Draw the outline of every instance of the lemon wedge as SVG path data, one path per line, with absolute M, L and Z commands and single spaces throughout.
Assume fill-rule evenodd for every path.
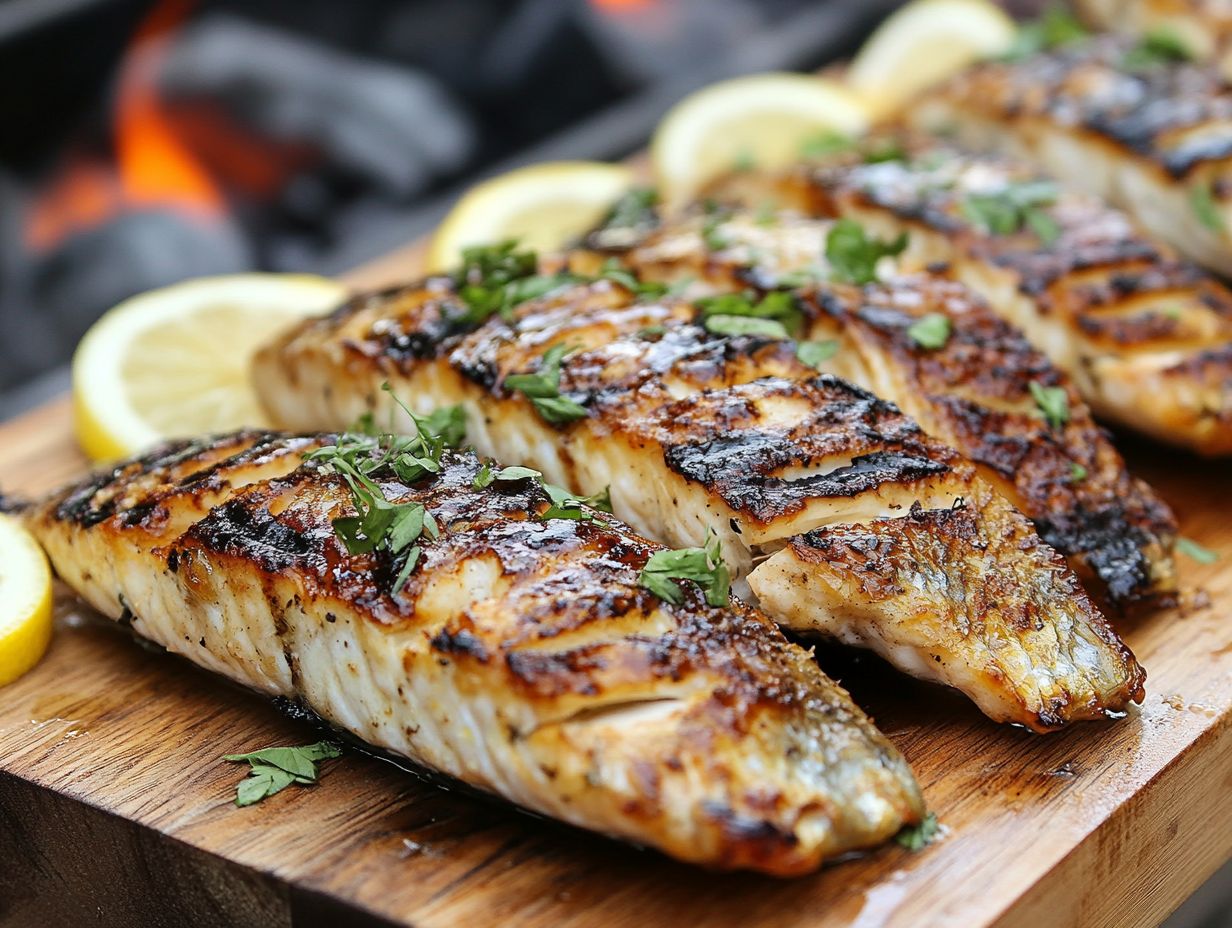
M 845 76 L 849 87 L 863 98 L 878 117 L 891 114 L 924 90 L 952 76 L 979 59 L 1004 53 L 1011 48 L 1017 33 L 1017 25 L 1003 10 L 989 0 L 913 0 L 885 20 L 866 41 L 851 64 Z
M 10 683 L 32 668 L 42 656 L 50 642 L 52 630 L 52 587 L 50 571 L 46 557 L 34 538 L 16 521 L 6 516 L 0 516 L 0 686 Z
M 709 181 L 741 167 L 778 168 L 798 160 L 807 141 L 825 133 L 857 136 L 866 130 L 870 120 L 866 105 L 842 85 L 827 79 L 793 73 L 765 73 L 715 83 L 685 98 L 669 111 L 656 129 L 651 148 L 654 173 L 664 200 L 677 205 L 698 193 Z
M 94 460 L 109 460 L 137 453 L 164 439 L 267 424 L 250 381 L 249 366 L 254 350 L 280 330 L 300 318 L 325 312 L 342 300 L 347 290 L 335 281 L 308 275 L 246 274 L 193 280 L 139 295 L 110 310 L 89 330 L 77 348 L 72 364 L 72 387 L 77 438 L 84 451 Z
M 426 260 L 430 272 L 446 271 L 459 265 L 464 248 L 514 239 L 537 251 L 555 251 L 600 222 L 617 199 L 635 183 L 635 173 L 625 165 L 580 161 L 546 162 L 512 171 L 476 185 L 460 199 L 433 236 Z

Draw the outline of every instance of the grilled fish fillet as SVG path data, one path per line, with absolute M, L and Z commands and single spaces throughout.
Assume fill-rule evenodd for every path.
M 1075 0 L 1074 5 L 1086 22 L 1101 29 L 1138 37 L 1162 32 L 1178 37 L 1194 57 L 1204 60 L 1223 58 L 1224 74 L 1228 73 L 1224 56 L 1232 45 L 1232 5 L 1225 0 Z
M 907 267 L 943 264 L 1066 373 L 1097 416 L 1206 455 L 1232 455 L 1232 292 L 1224 284 L 1141 232 L 1128 217 L 1090 196 L 1060 191 L 1052 203 L 1035 208 L 1055 227 L 1055 238 L 1047 241 L 1029 228 L 994 233 L 970 213 L 972 198 L 992 196 L 1040 182 L 1039 173 L 1020 162 L 989 155 L 973 155 L 948 145 L 907 140 L 908 159 L 871 164 L 848 157 L 832 164 L 804 166 L 772 179 L 734 178 L 723 192 L 735 200 L 772 199 L 811 215 L 852 217 L 883 235 L 909 231 L 910 245 L 902 260 Z
M 472 453 L 446 453 L 440 473 L 408 486 L 391 474 L 377 477 L 390 502 L 419 502 L 442 527 L 399 593 L 387 554 L 350 555 L 330 523 L 354 509 L 345 483 L 304 458 L 332 438 L 246 433 L 169 445 L 56 493 L 26 515 L 61 577 L 99 611 L 170 650 L 265 694 L 292 697 L 346 732 L 530 809 L 708 866 L 797 875 L 844 851 L 876 845 L 922 815 L 920 791 L 903 759 L 848 697 L 766 618 L 741 604 L 710 608 L 695 585 L 682 585 L 683 605 L 669 605 L 638 585 L 638 571 L 657 547 L 606 516 L 586 521 L 540 518 L 549 500 L 533 480 L 474 490 L 480 462 Z
M 648 536 L 677 547 L 699 544 L 709 528 L 717 532 L 733 575 L 760 593 L 755 565 L 803 534 L 853 524 L 898 546 L 897 519 L 933 510 L 965 507 L 980 529 L 939 538 L 951 562 L 971 565 L 972 573 L 940 575 L 928 565 L 904 566 L 900 587 L 885 583 L 857 615 L 847 599 L 867 574 L 867 564 L 836 558 L 827 577 L 803 571 L 791 586 L 794 598 L 813 604 L 807 615 L 773 614 L 797 629 L 875 645 L 906 671 L 959 686 L 992 718 L 1046 731 L 1072 721 L 1117 713 L 1141 694 L 1142 671 L 1055 552 L 1038 539 L 1028 522 L 959 455 L 926 436 L 894 407 L 847 383 L 804 368 L 788 341 L 749 337 L 717 337 L 694 323 L 696 306 L 681 299 L 641 299 L 612 280 L 566 287 L 522 306 L 509 323 L 495 316 L 475 331 L 448 334 L 463 308 L 448 277 L 357 298 L 328 317 L 302 324 L 258 353 L 253 378 L 273 419 L 296 429 L 350 421 L 363 412 L 390 413 L 383 380 L 421 412 L 459 403 L 467 412 L 468 439 L 482 452 L 539 467 L 549 480 L 589 494 L 610 486 L 614 512 Z M 563 359 L 561 393 L 586 407 L 586 417 L 562 426 L 542 420 L 527 397 L 504 386 L 509 374 L 537 370 L 546 351 L 559 344 L 577 348 Z M 1021 674 L 1024 651 L 1052 669 L 1047 674 Z M 1006 599 L 988 601 L 979 592 L 990 587 L 1006 591 Z
M 1124 64 L 1134 42 L 1115 36 L 1099 36 L 1016 62 L 990 61 L 975 66 L 913 103 L 907 117 L 915 127 L 950 134 L 964 146 L 1025 156 L 1065 184 L 1097 196 L 1127 211 L 1137 222 L 1181 250 L 1188 257 L 1224 274 L 1232 268 L 1232 88 L 1214 66 L 1184 63 L 1163 64 L 1134 70 Z
M 938 275 L 900 273 L 861 288 L 814 281 L 801 285 L 799 274 L 812 271 L 823 281 L 830 275 L 824 256 L 826 240 L 835 223 L 793 213 L 743 210 L 723 215 L 696 214 L 676 217 L 628 247 L 604 250 L 650 281 L 697 280 L 693 290 L 730 292 L 795 287 L 806 320 L 804 335 L 815 340 L 833 340 L 839 348 L 822 366 L 895 403 L 933 435 L 968 457 L 1034 522 L 1043 539 L 1070 559 L 1116 608 L 1174 596 L 1177 587 L 1171 552 L 1177 526 L 1171 512 L 1146 484 L 1130 475 L 1123 460 L 1064 377 L 1016 331 L 963 286 Z M 1059 428 L 1045 422 L 1031 393 L 1031 383 L 1067 390 L 1069 421 Z M 912 323 L 938 314 L 950 321 L 950 334 L 943 345 L 920 346 L 908 333 Z

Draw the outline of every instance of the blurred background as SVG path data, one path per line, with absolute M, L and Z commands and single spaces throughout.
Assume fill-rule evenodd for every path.
M 380 255 L 428 231 L 460 192 L 483 175 L 544 158 L 619 158 L 643 145 L 663 111 L 688 91 L 723 76 L 757 70 L 815 68 L 852 50 L 895 0 L 346 0 L 0 0 L 0 78 L 11 91 L 0 96 L 0 420 L 64 388 L 64 365 L 79 337 L 102 312 L 129 295 L 196 275 L 252 270 L 339 272 Z

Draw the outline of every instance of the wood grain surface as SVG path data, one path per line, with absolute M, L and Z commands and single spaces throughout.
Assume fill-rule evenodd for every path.
M 912 763 L 944 828 L 941 840 L 919 854 L 893 846 L 791 882 L 741 874 L 720 876 L 434 785 L 381 761 L 355 754 L 327 763 L 318 786 L 290 789 L 254 807 L 239 809 L 231 801 L 242 770 L 220 759 L 226 753 L 314 740 L 318 733 L 272 706 L 173 657 L 148 651 L 62 597 L 54 646 L 38 669 L 0 692 L 0 925 L 409 925 L 431 928 L 483 925 L 645 927 L 662 925 L 819 926 L 1138 926 L 1158 923 L 1232 853 L 1232 467 L 1125 441 L 1132 464 L 1176 506 L 1186 535 L 1223 554 L 1211 567 L 1181 558 L 1184 580 L 1204 607 L 1154 612 L 1120 626 L 1150 674 L 1146 702 L 1124 719 L 1043 737 L 991 724 L 955 694 L 896 675 L 874 658 L 837 650 L 818 651 L 824 667 L 848 686 Z M 84 469 L 71 437 L 68 404 L 63 400 L 0 427 L 0 489 L 19 494 L 37 493 Z M 418 253 L 410 248 L 354 276 L 354 283 L 372 285 L 414 274 Z

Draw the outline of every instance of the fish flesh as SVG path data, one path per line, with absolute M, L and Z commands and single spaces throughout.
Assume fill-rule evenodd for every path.
M 1232 5 L 1225 0 L 1075 0 L 1074 5 L 1086 22 L 1101 29 L 1135 37 L 1146 37 L 1158 34 L 1175 36 L 1195 58 L 1202 60 L 1219 59 L 1225 74 L 1229 74 L 1227 54 L 1232 48 Z
M 1059 181 L 1125 210 L 1143 228 L 1171 243 L 1189 258 L 1223 274 L 1232 271 L 1232 87 L 1214 65 L 1170 61 L 1132 67 L 1133 40 L 1105 34 L 1018 60 L 983 61 L 914 101 L 906 118 L 914 128 L 947 134 L 965 147 L 999 151 L 1028 159 Z
M 167 445 L 59 491 L 23 512 L 62 579 L 96 609 L 170 651 L 266 695 L 289 697 L 349 734 L 531 810 L 715 868 L 746 868 L 779 875 L 803 874 L 836 854 L 876 845 L 922 817 L 921 794 L 905 761 L 841 688 L 764 616 L 734 600 L 720 607 L 709 606 L 694 584 L 680 584 L 681 604 L 665 602 L 639 584 L 639 571 L 659 549 L 612 518 L 589 510 L 585 519 L 545 517 L 551 499 L 533 478 L 475 487 L 483 463 L 471 452 L 443 452 L 437 471 L 407 484 L 392 470 L 369 471 L 390 505 L 421 505 L 440 529 L 436 537 L 421 536 L 419 559 L 400 589 L 389 551 L 350 553 L 332 523 L 356 511 L 349 484 L 314 457 L 338 437 L 247 432 Z
M 698 323 L 698 305 L 682 298 L 641 293 L 614 279 L 564 283 L 476 326 L 465 324 L 472 301 L 454 278 L 442 276 L 355 298 L 327 317 L 306 321 L 258 351 L 253 380 L 272 419 L 291 429 L 321 429 L 371 412 L 379 420 L 400 414 L 380 385 L 386 383 L 419 414 L 458 404 L 466 413 L 468 439 L 482 453 L 538 468 L 548 480 L 587 495 L 609 490 L 613 512 L 646 536 L 678 548 L 697 544 L 713 530 L 742 595 L 760 594 L 757 570 L 798 537 L 858 525 L 896 551 L 903 543 L 899 519 L 928 523 L 930 511 L 964 509 L 978 530 L 949 532 L 942 543 L 971 570 L 938 574 L 927 564 L 905 565 L 856 611 L 847 598 L 872 572 L 870 564 L 836 557 L 827 574 L 805 570 L 791 574 L 792 595 L 813 605 L 808 613 L 770 615 L 798 630 L 873 645 L 906 671 L 958 687 L 992 718 L 1047 732 L 1072 721 L 1107 717 L 1141 696 L 1143 672 L 1058 554 L 1039 539 L 1030 523 L 959 454 L 931 438 L 890 403 L 800 362 L 792 340 L 745 335 L 721 337 Z M 554 366 L 559 396 L 552 406 L 512 385 L 531 377 L 549 380 Z M 1023 652 L 1032 652 L 1048 672 L 1021 673 Z M 563 400 L 574 410 L 566 422 L 545 415 Z M 1006 599 L 987 600 L 986 589 L 1004 590 Z
M 1135 479 L 1066 376 L 970 290 L 945 276 L 924 271 L 887 273 L 863 287 L 837 283 L 824 255 L 837 223 L 796 212 L 761 208 L 696 210 L 667 218 L 637 238 L 596 250 L 588 264 L 614 256 L 645 280 L 692 281 L 688 293 L 793 290 L 804 321 L 802 336 L 829 346 L 819 366 L 892 401 L 931 434 L 974 461 L 991 482 L 1033 521 L 1044 540 L 1068 557 L 1107 602 L 1122 610 L 1140 603 L 1168 601 L 1178 590 L 1171 551 L 1176 533 L 1176 520 L 1165 503 L 1142 480 Z M 1065 398 L 1065 423 L 1048 423 L 1032 390 L 1061 390 Z M 779 196 L 819 211 L 806 186 L 798 192 L 789 186 Z M 941 334 L 923 345 L 916 339 L 914 326 L 942 322 Z M 754 197 L 746 178 L 743 199 L 764 201 L 765 187 Z M 584 269 L 588 257 L 583 253 L 572 265 Z
M 795 168 L 771 178 L 734 177 L 716 192 L 737 202 L 772 201 L 813 216 L 850 218 L 883 235 L 909 233 L 909 246 L 901 258 L 904 268 L 941 267 L 984 298 L 990 308 L 1018 330 L 1069 377 L 1095 416 L 1211 457 L 1232 454 L 1232 289 L 1141 231 L 1130 218 L 1091 196 L 1062 190 L 1020 160 L 968 152 L 943 141 L 894 136 L 903 157 L 869 164 L 857 153 Z

